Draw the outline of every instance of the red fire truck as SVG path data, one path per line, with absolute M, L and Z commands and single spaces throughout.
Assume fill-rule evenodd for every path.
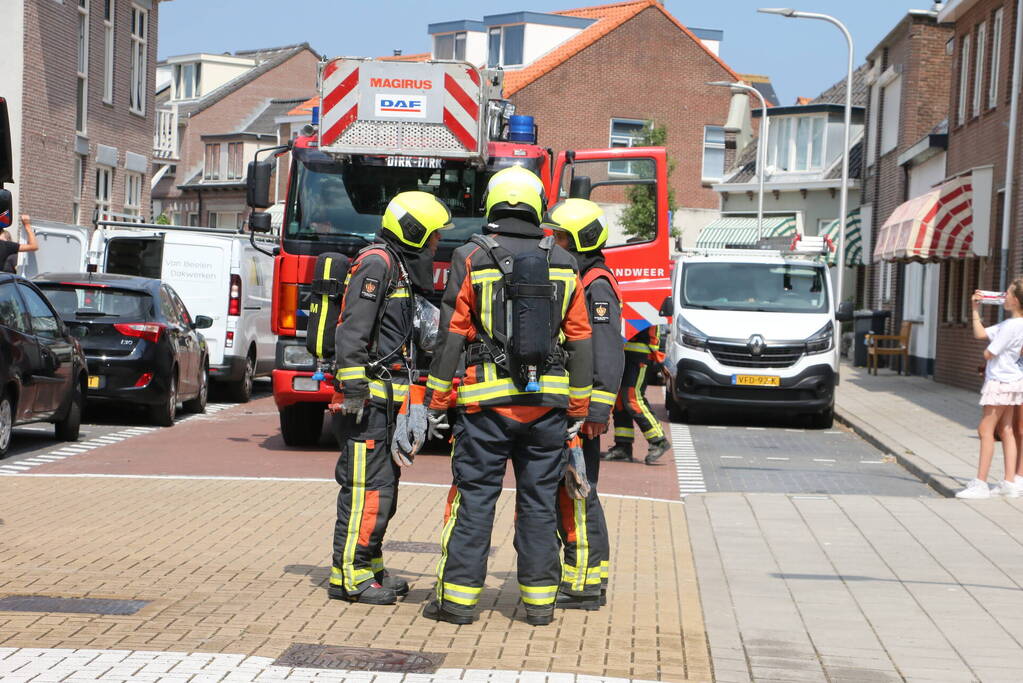
M 587 197 L 603 206 L 612 229 L 606 260 L 614 268 L 626 299 L 624 333 L 627 338 L 649 325 L 666 323 L 658 311 L 670 288 L 666 155 L 663 148 L 594 149 L 554 152 L 538 145 L 531 117 L 516 116 L 512 104 L 502 99 L 503 72 L 452 61 L 402 62 L 338 57 L 320 64 L 320 118 L 288 145 L 261 153 L 291 154 L 288 188 L 274 269 L 272 328 L 278 339 L 272 385 L 284 440 L 288 445 L 310 445 L 318 439 L 326 406 L 332 394 L 331 378 L 314 377 L 318 365 L 305 346 L 311 280 L 317 255 L 330 251 L 353 255 L 375 237 L 387 202 L 398 192 L 417 189 L 432 192 L 451 208 L 455 228 L 443 232 L 435 266 L 435 286 L 439 293 L 444 287 L 451 252 L 483 226 L 483 194 L 490 175 L 503 168 L 519 164 L 536 172 L 544 182 L 550 203 L 569 196 Z M 268 209 L 272 161 L 256 159 L 248 173 L 249 205 Z M 253 231 L 270 231 L 269 213 L 253 213 L 250 222 Z M 636 192 L 646 193 L 645 212 L 634 209 Z M 622 228 L 626 222 L 631 228 L 632 238 Z

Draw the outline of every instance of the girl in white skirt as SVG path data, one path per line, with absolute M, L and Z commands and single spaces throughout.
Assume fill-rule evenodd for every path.
M 980 454 L 977 478 L 973 479 L 956 497 L 972 499 L 988 498 L 995 494 L 1018 498 L 1020 491 L 1013 482 L 1004 480 L 992 491 L 986 482 L 994 452 L 996 429 L 1002 443 L 1006 478 L 1013 478 L 1016 471 L 1017 457 L 1017 445 L 1013 429 L 1014 407 L 1023 404 L 1023 370 L 1018 363 L 1023 343 L 1023 278 L 1016 278 L 1008 288 L 1003 306 L 1010 316 L 1001 323 L 985 328 L 981 321 L 979 309 L 982 296 L 979 290 L 974 292 L 972 299 L 972 322 L 975 338 L 990 341 L 984 352 L 986 363 L 985 378 L 979 403 L 984 408 L 978 429 L 980 440 Z

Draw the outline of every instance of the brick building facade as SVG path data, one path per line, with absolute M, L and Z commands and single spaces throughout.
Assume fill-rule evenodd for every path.
M 0 59 L 0 92 L 9 102 L 15 158 L 15 182 L 12 186 L 16 211 L 40 219 L 72 224 L 91 225 L 95 208 L 149 215 L 150 154 L 152 149 L 155 103 L 153 99 L 159 0 L 4 0 L 0 5 L 0 19 L 6 47 Z

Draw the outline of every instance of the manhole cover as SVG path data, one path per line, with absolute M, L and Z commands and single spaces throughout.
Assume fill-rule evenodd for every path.
M 431 554 L 441 554 L 442 548 L 440 544 L 427 542 L 391 541 L 386 541 L 383 546 L 383 551 L 394 552 L 401 552 Z M 491 546 L 490 555 L 492 555 L 496 552 L 497 548 Z
M 151 602 L 144 600 L 126 600 L 91 598 L 72 598 L 45 596 L 30 596 L 10 596 L 0 599 L 0 611 L 52 612 L 57 613 L 78 613 L 108 615 L 130 615 L 134 614 Z
M 443 662 L 445 654 L 384 649 L 293 643 L 273 664 L 279 666 L 403 673 L 415 673 L 434 674 Z

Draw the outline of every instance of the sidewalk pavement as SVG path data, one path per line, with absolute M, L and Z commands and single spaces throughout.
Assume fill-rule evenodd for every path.
M 907 469 L 944 496 L 951 496 L 976 475 L 979 451 L 979 441 L 976 431 L 981 412 L 978 393 L 935 382 L 919 376 L 901 376 L 890 370 L 880 370 L 877 376 L 869 375 L 865 369 L 843 364 L 836 399 L 836 418 L 881 450 L 893 456 Z M 1000 448 L 996 448 L 989 479 L 992 484 L 1003 479 L 1003 462 Z

